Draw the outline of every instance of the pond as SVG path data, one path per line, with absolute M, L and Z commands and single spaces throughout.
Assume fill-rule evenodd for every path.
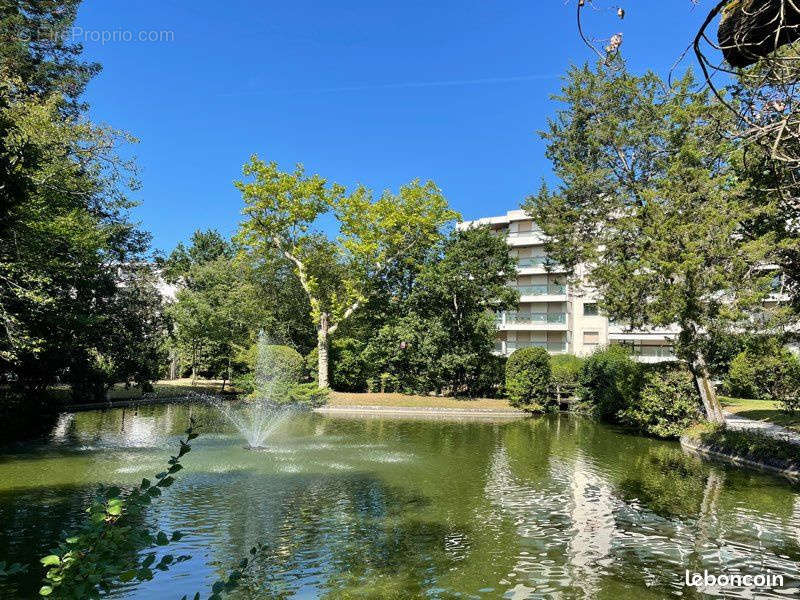
M 0 560 L 33 563 L 82 517 L 82 512 L 98 483 L 133 484 L 160 471 L 192 414 L 202 432 L 172 488 L 154 506 L 150 517 L 160 529 L 187 533 L 170 551 L 193 557 L 149 582 L 114 592 L 115 598 L 176 600 L 201 590 L 206 598 L 209 585 L 261 541 L 270 547 L 257 564 L 257 575 L 233 598 L 544 598 L 631 599 L 708 597 L 682 585 L 686 572 L 783 574 L 785 587 L 774 590 L 725 590 L 726 597 L 784 598 L 798 593 L 800 578 L 800 489 L 780 478 L 703 463 L 682 453 L 678 445 L 632 436 L 588 420 L 566 416 L 490 421 L 414 420 L 384 417 L 334 417 L 305 412 L 291 417 L 270 437 L 263 451 L 246 451 L 241 440 L 208 406 L 183 404 L 64 414 L 47 440 L 4 449 L 0 454 Z M 0 587 L 1 598 L 32 598 L 40 583 L 37 569 Z

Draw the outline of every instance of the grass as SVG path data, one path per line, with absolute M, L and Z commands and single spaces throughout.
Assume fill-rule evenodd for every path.
M 800 434 L 800 413 L 789 413 L 783 410 L 781 405 L 778 401 L 733 398 L 720 396 L 720 400 L 724 408 L 729 412 L 734 413 L 742 417 L 758 421 L 765 421 L 783 426 Z
M 800 446 L 787 441 L 775 438 L 761 432 L 751 431 L 732 430 L 720 425 L 708 423 L 703 423 L 691 427 L 685 434 L 688 439 L 696 443 L 700 443 L 712 450 L 783 468 L 800 466 Z
M 331 392 L 326 406 L 374 406 L 416 408 L 440 408 L 514 410 L 505 399 L 462 399 L 447 397 L 408 395 L 397 393 L 355 393 Z

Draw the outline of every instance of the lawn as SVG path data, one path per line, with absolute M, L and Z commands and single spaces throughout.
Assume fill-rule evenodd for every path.
M 800 433 L 800 413 L 791 414 L 783 411 L 779 402 L 767 400 L 744 399 L 725 397 L 720 397 L 723 407 L 729 412 L 734 413 L 742 417 L 760 421 L 766 421 L 789 428 Z
M 390 407 L 475 409 L 514 410 L 505 399 L 462 399 L 447 397 L 408 395 L 397 393 L 355 393 L 331 392 L 327 406 L 381 406 Z

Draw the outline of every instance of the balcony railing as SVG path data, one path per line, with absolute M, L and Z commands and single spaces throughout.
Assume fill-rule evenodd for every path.
M 548 352 L 557 353 L 565 353 L 567 349 L 566 341 L 558 342 L 515 341 L 500 341 L 495 344 L 495 351 L 499 353 L 510 354 L 519 349 L 531 347 L 540 347 L 545 348 Z
M 507 312 L 504 314 L 498 314 L 495 321 L 499 324 L 565 324 L 567 319 L 566 313 L 520 312 Z
M 566 294 L 566 286 L 558 284 L 537 284 L 539 285 L 514 286 L 522 296 L 558 295 L 562 295 Z
M 637 346 L 632 349 L 633 355 L 637 357 L 651 358 L 674 359 L 676 358 L 671 346 Z
M 528 237 L 542 234 L 539 230 L 530 230 L 528 231 L 523 231 L 507 232 L 507 236 L 512 238 L 521 237 Z

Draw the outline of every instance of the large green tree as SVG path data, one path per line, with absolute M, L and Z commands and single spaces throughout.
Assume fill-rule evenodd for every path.
M 155 356 L 143 348 L 155 349 L 158 344 L 128 344 L 111 349 L 107 346 L 115 327 L 130 327 L 125 332 L 151 336 L 126 317 L 138 313 L 146 303 L 154 312 L 148 323 L 159 322 L 158 302 L 151 302 L 154 283 L 145 277 L 131 274 L 147 257 L 149 236 L 130 223 L 127 210 L 133 205 L 125 195 L 137 186 L 134 165 L 120 157 L 118 148 L 133 139 L 125 133 L 92 124 L 84 115 L 79 95 L 97 67 L 81 60 L 79 45 L 70 43 L 68 34 L 79 2 L 32 1 L 3 3 L 0 12 L 0 31 L 4 40 L 0 48 L 0 377 L 26 388 L 41 387 L 58 380 L 70 381 L 78 388 L 92 388 L 90 381 L 103 373 L 118 374 L 125 381 L 144 378 Z M 141 294 L 132 293 L 132 281 Z
M 493 354 L 496 332 L 495 313 L 513 308 L 518 304 L 518 293 L 507 285 L 508 274 L 517 269 L 505 239 L 484 227 L 454 232 L 434 247 L 417 275 L 411 292 L 406 300 L 392 302 L 383 326 L 370 332 L 364 360 L 376 374 L 387 373 L 395 378 L 399 387 L 417 392 L 431 392 L 473 396 L 492 392 L 501 379 L 496 358 Z
M 253 252 L 265 254 L 277 250 L 293 265 L 296 275 L 308 297 L 311 316 L 317 330 L 318 380 L 320 388 L 328 387 L 329 337 L 375 293 L 382 288 L 382 282 L 401 265 L 418 257 L 420 249 L 430 248 L 440 239 L 442 228 L 458 216 L 448 205 L 440 190 L 431 182 L 423 184 L 416 181 L 401 187 L 397 193 L 385 192 L 376 199 L 372 192 L 360 185 L 348 193 L 341 185 L 329 183 L 318 175 L 307 175 L 301 164 L 291 172 L 282 172 L 276 163 L 263 161 L 254 155 L 243 169 L 245 179 L 236 183 L 243 196 L 245 220 L 242 224 L 238 239 Z M 320 216 L 332 212 L 339 225 L 339 235 L 332 239 L 313 228 Z
M 703 351 L 709 331 L 737 327 L 751 310 L 756 310 L 768 290 L 768 277 L 757 267 L 769 258 L 773 236 L 756 232 L 747 225 L 772 207 L 754 204 L 745 184 L 737 175 L 738 150 L 723 134 L 731 113 L 700 90 L 689 72 L 670 88 L 652 71 L 640 76 L 630 74 L 620 62 L 592 69 L 587 66 L 570 69 L 558 100 L 564 105 L 542 135 L 547 144 L 547 154 L 561 183 L 555 191 L 544 188 L 523 205 L 549 238 L 548 250 L 555 260 L 571 268 L 587 267 L 588 281 L 599 293 L 601 307 L 612 320 L 636 328 L 678 324 L 680 331 L 676 351 L 689 364 L 709 420 L 724 420 L 710 381 Z

